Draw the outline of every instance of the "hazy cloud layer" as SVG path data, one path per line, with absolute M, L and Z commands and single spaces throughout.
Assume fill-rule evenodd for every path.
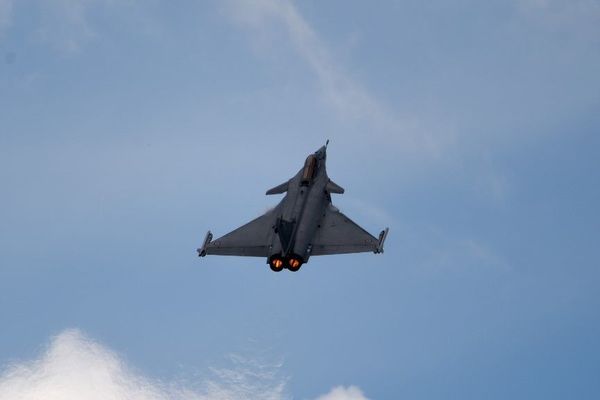
M 89 15 L 92 9 L 99 7 L 104 7 L 115 4 L 110 0 L 56 0 L 51 2 L 41 2 L 40 7 L 42 14 L 41 24 L 37 32 L 39 39 L 62 51 L 69 52 L 74 52 L 79 51 L 84 44 L 98 36 L 89 19 Z
M 563 21 L 576 20 L 580 23 L 587 20 L 598 20 L 600 17 L 600 3 L 596 0 L 520 0 L 519 4 L 523 10 L 528 10 L 529 12 L 541 14 L 547 17 L 551 17 L 557 21 Z
M 5 30 L 10 26 L 12 13 L 13 4 L 13 0 L 0 0 L 0 39 L 2 39 Z
M 186 385 L 179 383 L 168 383 L 146 377 L 127 366 L 119 356 L 100 344 L 86 337 L 79 330 L 66 330 L 52 340 L 50 346 L 40 358 L 32 361 L 15 363 L 4 370 L 0 375 L 0 400 L 135 400 L 229 400 L 242 399 L 279 400 L 291 398 L 286 392 L 285 379 L 278 378 L 277 370 L 236 358 L 235 369 L 213 369 L 213 378 L 207 379 L 199 385 Z M 354 386 L 333 388 L 331 392 L 318 398 L 318 400 L 366 400 L 360 389 Z
M 95 25 L 93 21 L 100 11 L 109 11 L 113 15 L 112 22 L 119 19 L 124 8 L 134 4 L 135 0 L 120 1 L 110 0 L 56 0 L 48 1 L 40 0 L 18 3 L 13 0 L 0 0 L 0 40 L 4 36 L 6 31 L 13 25 L 13 21 L 19 13 L 28 14 L 35 26 L 31 33 L 34 39 L 47 45 L 60 52 L 67 53 L 74 53 L 79 51 L 87 44 L 100 36 L 99 30 Z

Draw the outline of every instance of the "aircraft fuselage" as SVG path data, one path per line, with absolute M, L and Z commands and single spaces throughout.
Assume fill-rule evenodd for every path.
M 288 183 L 288 190 L 281 203 L 280 225 L 276 228 L 279 240 L 275 236 L 273 243 L 273 254 L 279 254 L 284 257 L 297 256 L 301 258 L 302 262 L 307 262 L 311 252 L 311 243 L 322 219 L 326 208 L 331 202 L 331 197 L 326 191 L 326 187 L 329 180 L 325 166 L 325 158 L 315 160 L 317 165 L 312 176 L 308 180 L 305 173 L 306 167 L 299 171 Z M 292 228 L 287 232 L 280 232 L 286 229 L 286 225 Z

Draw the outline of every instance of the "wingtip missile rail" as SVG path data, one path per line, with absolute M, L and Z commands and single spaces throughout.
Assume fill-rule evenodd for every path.
M 375 251 L 373 252 L 376 254 L 383 253 L 384 251 L 384 244 L 387 237 L 389 230 L 388 226 L 385 229 L 381 231 L 379 235 L 377 247 Z
M 202 247 L 197 249 L 198 255 L 199 257 L 203 257 L 206 256 L 206 249 L 207 245 L 211 242 L 213 236 L 210 230 L 209 230 L 206 235 L 204 240 L 203 243 Z

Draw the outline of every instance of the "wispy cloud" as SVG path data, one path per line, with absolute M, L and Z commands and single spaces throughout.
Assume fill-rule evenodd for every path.
M 279 29 L 283 28 L 284 33 L 291 46 L 299 57 L 316 77 L 324 103 L 342 120 L 359 121 L 366 122 L 371 130 L 371 135 L 384 135 L 402 143 L 402 148 L 411 151 L 418 149 L 420 153 L 439 154 L 441 148 L 446 146 L 448 140 L 453 138 L 446 134 L 441 137 L 435 137 L 421 127 L 419 121 L 413 117 L 400 116 L 377 98 L 362 84 L 348 74 L 344 68 L 308 21 L 304 18 L 291 0 L 228 0 L 228 14 L 235 22 L 259 35 L 281 35 Z
M 265 29 L 271 23 L 279 24 L 283 27 L 295 49 L 315 74 L 318 79 L 322 92 L 327 102 L 339 113 L 344 117 L 361 117 L 383 122 L 388 118 L 385 107 L 355 81 L 348 77 L 336 63 L 333 56 L 312 27 L 303 17 L 291 1 L 285 0 L 260 0 L 256 1 L 238 0 L 230 0 L 230 15 L 238 22 L 254 30 Z
M 233 369 L 213 369 L 213 378 L 206 380 L 199 385 L 194 384 L 170 383 L 146 377 L 126 365 L 117 354 L 87 337 L 77 330 L 66 330 L 52 340 L 46 352 L 38 359 L 32 361 L 15 363 L 0 373 L 0 400 L 107 400 L 235 400 L 239 399 L 282 400 L 291 398 L 286 392 L 285 379 L 278 378 L 277 369 L 262 366 L 237 358 Z M 319 400 L 359 400 L 366 399 L 358 388 L 352 386 L 348 388 L 335 388 L 329 394 L 319 397 Z

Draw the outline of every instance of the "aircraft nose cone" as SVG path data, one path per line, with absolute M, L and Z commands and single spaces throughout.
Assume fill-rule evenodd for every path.
M 318 149 L 315 153 L 317 157 L 317 158 L 322 159 L 326 157 L 326 146 L 322 146 L 322 147 Z

